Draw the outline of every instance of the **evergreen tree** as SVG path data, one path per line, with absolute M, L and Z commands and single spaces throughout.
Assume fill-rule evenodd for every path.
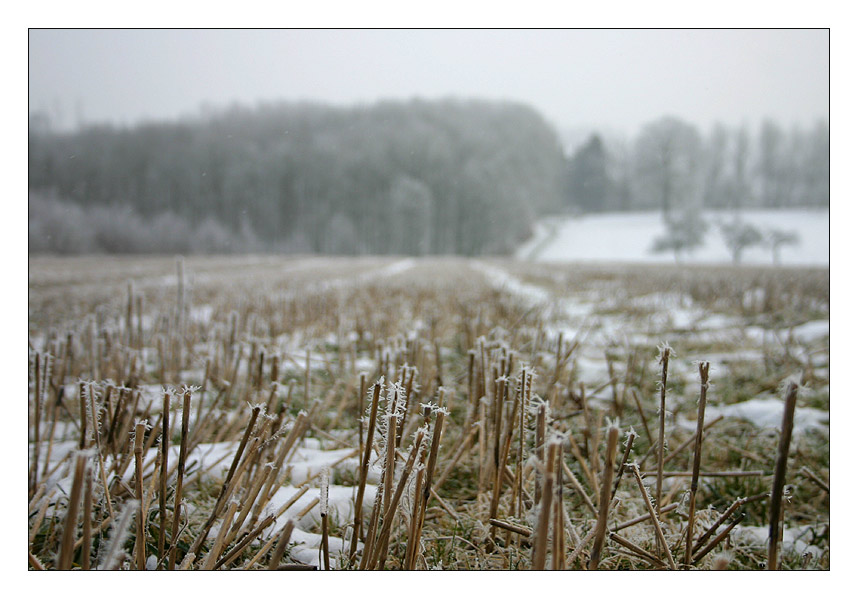
M 568 180 L 568 198 L 572 205 L 585 212 L 593 212 L 606 210 L 610 186 L 608 174 L 606 153 L 601 138 L 594 134 L 589 139 L 586 144 L 579 148 L 570 160 Z

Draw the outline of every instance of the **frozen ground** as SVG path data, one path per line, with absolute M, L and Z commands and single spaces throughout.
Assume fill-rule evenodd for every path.
M 726 423 L 745 422 L 760 430 L 778 429 L 782 415 L 782 402 L 778 396 L 761 395 L 735 403 L 723 401 L 720 384 L 736 364 L 763 363 L 769 345 L 786 348 L 801 358 L 810 377 L 809 391 L 828 394 L 828 318 L 789 322 L 768 328 L 750 325 L 739 316 L 696 304 L 691 296 L 680 289 L 635 294 L 609 280 L 610 269 L 605 266 L 604 287 L 582 287 L 565 283 L 561 267 L 486 260 L 347 259 L 243 257 L 220 263 L 202 258 L 185 260 L 190 318 L 194 323 L 220 327 L 233 307 L 223 289 L 238 287 L 242 297 L 251 290 L 270 299 L 339 293 L 376 284 L 402 285 L 436 276 L 480 286 L 490 286 L 518 300 L 525 309 L 539 313 L 543 333 L 554 341 L 562 332 L 565 343 L 580 342 L 569 363 L 594 405 L 606 405 L 611 397 L 606 347 L 651 346 L 653 361 L 658 343 L 678 339 L 706 348 L 701 355 L 681 354 L 671 361 L 671 381 L 697 382 L 696 358 L 712 361 L 714 386 L 706 421 L 723 416 Z M 74 278 L 70 265 L 86 260 L 54 262 L 36 259 L 30 274 L 30 341 L 32 348 L 45 348 L 44 327 L 35 326 L 34 315 L 44 316 L 57 300 L 74 291 L 103 304 L 108 297 L 122 309 L 131 266 L 149 269 L 133 281 L 136 289 L 157 288 L 157 293 L 170 295 L 176 280 L 172 261 L 92 259 L 92 279 Z M 353 448 L 307 436 L 288 459 L 282 487 L 263 511 L 274 514 L 306 484 L 310 489 L 266 530 L 263 538 L 276 533 L 288 518 L 296 517 L 320 495 L 318 475 L 325 466 L 346 480 L 358 467 Z M 547 224 L 542 223 L 544 245 L 535 248 L 538 261 L 560 260 L 549 257 L 583 242 L 582 223 L 600 221 L 613 231 L 615 241 L 598 246 L 605 260 L 634 260 L 634 244 L 646 247 L 640 221 L 658 222 L 658 215 L 633 214 L 558 220 L 553 237 Z M 335 364 L 339 356 L 324 345 L 357 337 L 346 320 L 339 333 L 313 339 L 313 331 L 289 328 L 290 334 L 270 338 L 270 346 L 284 357 L 281 368 L 301 373 L 308 356 L 314 369 Z M 194 476 L 214 482 L 222 477 L 235 451 L 236 442 L 201 444 L 190 457 Z M 295 522 L 293 559 L 319 567 L 318 505 Z M 828 434 L 828 412 L 800 404 L 796 414 L 796 436 L 809 432 Z M 342 522 L 352 518 L 355 487 L 334 484 L 330 491 L 331 513 Z M 679 393 L 670 394 L 668 426 L 693 430 L 693 405 L 672 405 Z M 74 427 L 64 426 L 56 429 L 52 464 L 56 464 L 77 445 Z M 378 464 L 373 462 L 363 508 L 371 509 L 379 476 Z M 372 354 L 354 355 L 352 371 L 374 370 L 376 361 Z M 70 483 L 68 470 L 59 469 L 46 482 L 65 493 Z M 809 232 L 814 218 L 808 217 L 800 235 L 809 248 L 822 243 Z M 785 533 L 784 540 L 799 551 L 808 549 L 799 533 Z M 147 398 L 156 401 L 162 387 L 152 384 L 144 387 Z M 813 226 L 824 224 L 825 255 L 822 264 L 827 264 L 827 211 Z M 749 544 L 757 543 L 757 530 L 747 526 L 742 538 Z M 344 539 L 331 539 L 334 566 Z M 187 380 L 200 380 L 203 370 L 185 371 Z M 424 327 L 419 313 L 409 320 L 413 329 Z M 154 462 L 156 450 L 150 450 L 145 459 L 148 468 Z M 158 321 L 153 315 L 144 321 L 147 329 Z M 171 447 L 170 460 L 175 464 L 177 447 Z M 549 354 L 541 361 L 551 365 L 555 357 Z M 771 222 L 773 227 L 790 228 L 789 224 Z M 784 263 L 791 261 L 787 249 L 783 250 Z M 44 441 L 50 431 L 43 427 L 41 437 Z M 74 396 L 73 383 L 66 394 Z M 672 262 L 671 256 L 655 257 Z M 617 235 L 629 243 L 616 242 Z M 530 359 L 543 359 L 537 352 Z
M 672 263 L 676 260 L 671 252 L 655 254 L 650 251 L 654 240 L 664 233 L 660 212 L 624 212 L 586 215 L 574 217 L 550 217 L 538 222 L 533 237 L 522 245 L 516 253 L 517 258 L 545 262 L 590 261 Z M 780 255 L 781 263 L 787 265 L 827 265 L 829 261 L 829 210 L 803 210 L 749 211 L 741 212 L 741 218 L 765 232 L 771 229 L 796 232 L 800 238 L 798 244 L 781 246 Z M 703 217 L 709 225 L 703 245 L 683 261 L 697 263 L 731 263 L 731 256 L 721 236 L 719 223 L 732 223 L 734 213 L 726 211 L 707 211 Z M 773 264 L 772 251 L 763 245 L 747 249 L 742 256 L 742 264 Z

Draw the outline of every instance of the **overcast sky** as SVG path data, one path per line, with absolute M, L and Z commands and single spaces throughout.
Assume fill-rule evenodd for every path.
M 29 111 L 46 110 L 68 127 L 79 121 L 130 124 L 153 119 L 170 119 L 197 113 L 202 103 L 220 107 L 236 101 L 249 106 L 259 101 L 312 100 L 342 105 L 383 99 L 436 98 L 449 96 L 515 100 L 530 104 L 561 130 L 597 127 L 633 135 L 643 123 L 670 114 L 707 129 L 715 122 L 756 125 L 767 116 L 785 125 L 808 125 L 829 115 L 829 34 L 827 30 L 177 30 L 31 30 L 29 36 Z

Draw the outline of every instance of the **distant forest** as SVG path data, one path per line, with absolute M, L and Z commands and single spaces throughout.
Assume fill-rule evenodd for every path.
M 828 206 L 829 140 L 827 122 L 808 130 L 785 130 L 768 121 L 757 131 L 716 127 L 704 137 L 691 125 L 669 117 L 647 124 L 631 142 L 593 135 L 580 146 L 565 153 L 558 134 L 535 110 L 520 104 L 477 101 L 412 101 L 344 108 L 310 104 L 280 104 L 229 108 L 174 122 L 149 123 L 132 127 L 88 126 L 71 133 L 55 132 L 45 114 L 31 114 L 29 132 L 29 248 L 31 252 L 200 253 L 272 251 L 294 253 L 368 254 L 506 254 L 528 237 L 538 216 L 563 212 L 659 209 L 665 214 L 695 208 Z

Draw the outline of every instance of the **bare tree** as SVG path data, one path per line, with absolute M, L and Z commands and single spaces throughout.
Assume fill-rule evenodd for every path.
M 762 243 L 764 239 L 762 233 L 756 227 L 749 223 L 736 218 L 732 223 L 722 223 L 719 225 L 722 236 L 727 246 L 731 253 L 733 265 L 740 265 L 742 253 L 748 248 Z
M 684 252 L 690 255 L 703 243 L 705 234 L 709 225 L 703 220 L 698 210 L 686 210 L 678 217 L 671 217 L 665 225 L 666 230 L 663 235 L 655 238 L 651 251 L 657 253 L 672 251 L 676 262 L 679 264 L 681 256 Z
M 773 264 L 780 265 L 780 248 L 785 245 L 796 245 L 800 242 L 800 237 L 796 231 L 775 229 L 771 229 L 767 232 L 765 242 L 772 251 Z
M 666 223 L 672 210 L 680 207 L 681 202 L 685 207 L 701 206 L 702 202 L 702 152 L 700 135 L 695 127 L 673 117 L 666 117 L 645 126 L 638 138 L 635 146 L 636 164 L 636 195 L 643 206 L 659 208 Z

